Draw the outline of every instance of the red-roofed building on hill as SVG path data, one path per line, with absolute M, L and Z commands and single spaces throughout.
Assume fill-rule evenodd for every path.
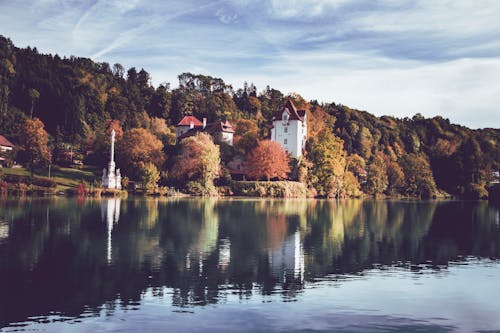
M 177 125 L 176 132 L 176 136 L 178 142 L 184 138 L 194 135 L 199 132 L 205 132 L 210 134 L 213 138 L 214 142 L 219 143 L 223 142 L 232 146 L 233 142 L 234 129 L 232 125 L 227 120 L 222 122 L 221 121 L 217 122 L 211 123 L 207 125 L 206 118 L 203 118 L 203 123 L 194 116 L 185 116 Z
M 14 146 L 11 142 L 4 137 L 5 136 L 0 135 L 0 152 L 4 152 L 11 151 L 13 150 Z
M 302 152 L 305 147 L 307 136 L 307 131 L 306 110 L 297 110 L 293 102 L 289 99 L 281 110 L 275 113 L 273 119 L 273 126 L 271 129 L 271 135 L 270 139 L 277 142 L 293 157 L 298 157 L 302 156 Z
M 184 134 L 191 130 L 196 129 L 198 130 L 203 129 L 206 127 L 206 118 L 203 119 L 203 123 L 195 117 L 193 116 L 184 116 L 184 118 L 177 124 L 176 131 L 176 136 L 178 139 Z
M 14 145 L 7 139 L 4 136 L 0 135 L 0 167 L 4 167 L 8 165 L 11 161 L 12 163 L 12 156 L 11 152 L 13 151 Z
M 235 131 L 232 125 L 227 120 L 224 122 L 216 122 L 210 125 L 207 130 L 208 133 L 211 134 L 214 139 L 215 142 L 223 142 L 227 144 L 232 146 L 233 144 L 233 136 Z

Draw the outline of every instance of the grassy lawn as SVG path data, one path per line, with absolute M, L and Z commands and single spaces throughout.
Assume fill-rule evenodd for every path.
M 94 180 L 99 180 L 100 178 L 96 176 L 94 172 L 95 170 L 91 168 L 78 169 L 68 168 L 53 167 L 51 170 L 51 179 L 57 183 L 57 190 L 65 190 L 71 188 L 75 188 L 82 181 L 92 184 Z M 24 168 L 2 168 L 1 171 L 5 174 L 7 174 L 30 177 L 30 171 Z M 48 177 L 48 170 L 47 169 L 43 170 L 35 170 L 34 177 Z

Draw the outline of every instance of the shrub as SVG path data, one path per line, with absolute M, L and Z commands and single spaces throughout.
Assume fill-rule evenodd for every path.
M 293 198 L 303 198 L 308 196 L 308 191 L 306 185 L 300 182 L 286 181 L 267 182 L 265 181 L 235 181 L 231 183 L 231 190 L 235 195 L 239 196 L 268 197 Z

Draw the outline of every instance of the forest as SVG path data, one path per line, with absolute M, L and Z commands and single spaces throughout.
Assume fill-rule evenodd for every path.
M 180 73 L 176 89 L 167 82 L 153 87 L 150 74 L 145 69 L 125 68 L 119 64 L 99 63 L 87 58 L 41 54 L 35 47 L 17 48 L 10 39 L 0 35 L 0 133 L 18 147 L 11 156 L 33 170 L 50 164 L 67 165 L 69 155 L 99 170 L 107 164 L 109 130 L 114 129 L 117 134 L 117 163 L 130 180 L 143 180 L 145 187 L 149 181 L 159 185 L 183 188 L 193 193 L 213 192 L 215 186 L 226 186 L 231 180 L 227 165 L 237 157 L 252 167 L 248 180 L 294 180 L 306 184 L 312 195 L 320 197 L 357 197 L 366 194 L 374 196 L 407 196 L 429 198 L 444 195 L 475 199 L 488 197 L 488 188 L 500 166 L 500 129 L 487 128 L 474 130 L 455 124 L 441 117 L 425 118 L 419 114 L 402 119 L 390 116 L 377 117 L 365 111 L 356 110 L 340 104 L 305 100 L 297 93 L 286 94 L 269 86 L 259 90 L 252 83 L 236 88 L 215 77 L 190 73 Z M 282 158 L 282 163 L 275 162 L 277 169 L 258 170 L 266 156 L 281 156 L 268 141 L 273 114 L 281 109 L 289 98 L 299 109 L 307 111 L 308 137 L 304 156 L 298 159 Z M 235 125 L 234 146 L 211 147 L 210 139 L 199 137 L 176 144 L 175 126 L 186 114 L 210 121 L 227 120 Z M 207 155 L 203 162 L 179 163 L 194 153 Z M 209 160 L 208 167 L 199 164 Z

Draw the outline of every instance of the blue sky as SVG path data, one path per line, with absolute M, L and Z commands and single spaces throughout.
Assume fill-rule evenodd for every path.
M 442 115 L 453 122 L 473 127 L 500 127 L 500 1 L 492 0 L 409 1 L 381 0 L 253 0 L 215 1 L 186 0 L 182 1 L 133 0 L 123 1 L 112 0 L 92 1 L 63 0 L 0 0 L 0 34 L 7 36 L 18 46 L 36 46 L 40 52 L 89 57 L 95 60 L 143 68 L 150 72 L 155 85 L 165 81 L 177 86 L 177 75 L 186 71 L 220 77 L 235 87 L 241 87 L 244 81 L 253 82 L 260 91 L 268 84 L 285 93 L 296 92 L 308 99 L 340 103 L 379 115 L 411 116 L 418 112 L 426 116 Z

